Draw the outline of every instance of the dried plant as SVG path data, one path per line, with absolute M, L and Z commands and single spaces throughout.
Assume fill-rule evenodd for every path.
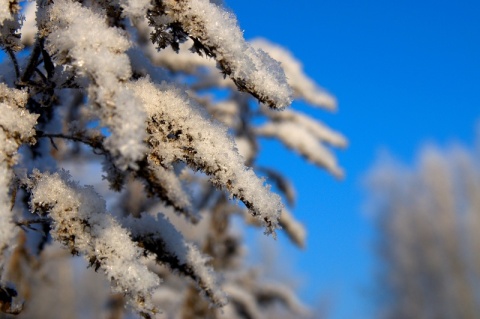
M 478 229 L 480 222 L 480 172 L 478 155 L 457 145 L 448 151 L 441 151 L 432 147 L 422 150 L 416 168 L 412 169 L 390 164 L 376 167 L 370 178 L 373 200 L 372 204 L 378 218 L 379 234 L 377 247 L 381 264 L 378 274 L 379 318 L 477 318 L 480 313 L 478 286 L 480 282 L 480 239 Z
M 284 205 L 280 196 L 272 192 L 264 177 L 269 179 L 291 206 L 296 196 L 293 187 L 280 172 L 255 165 L 260 152 L 258 139 L 264 137 L 275 138 L 310 161 L 339 177 L 343 174 L 329 148 L 346 146 L 346 139 L 323 124 L 296 110 L 284 110 L 296 97 L 312 105 L 335 109 L 335 100 L 304 75 L 300 64 L 288 51 L 264 40 L 245 41 L 233 14 L 225 8 L 222 1 L 196 0 L 40 0 L 28 4 L 13 0 L 0 0 L 0 45 L 7 55 L 0 67 L 0 273 L 0 307 L 3 312 L 22 316 L 22 306 L 31 313 L 35 298 L 47 298 L 36 283 L 52 242 L 59 243 L 73 255 L 81 255 L 93 269 L 105 275 L 112 292 L 110 318 L 119 318 L 124 302 L 134 312 L 144 317 L 221 318 L 260 318 L 279 304 L 300 316 L 308 313 L 286 285 L 262 282 L 259 272 L 246 269 L 242 261 L 242 242 L 230 226 L 232 216 L 236 215 L 274 235 L 281 227 L 297 245 L 304 246 L 305 230 Z M 87 178 L 93 186 L 82 186 Z

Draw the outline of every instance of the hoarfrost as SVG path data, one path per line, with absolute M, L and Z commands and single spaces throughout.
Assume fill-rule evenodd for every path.
M 225 9 L 221 0 L 119 0 L 107 1 L 39 0 L 26 5 L 24 25 L 18 0 L 0 0 L 0 46 L 8 55 L 0 65 L 0 215 L 0 292 L 8 297 L 28 295 L 30 286 L 28 272 L 41 271 L 36 266 L 50 238 L 65 245 L 73 255 L 82 254 L 94 269 L 103 271 L 117 294 L 110 314 L 113 318 L 123 311 L 125 301 L 144 318 L 158 317 L 158 307 L 165 311 L 165 317 L 178 316 L 212 317 L 225 318 L 271 316 L 272 305 L 280 304 L 299 316 L 303 316 L 292 295 L 281 286 L 264 286 L 255 272 L 245 271 L 242 262 L 245 250 L 232 216 L 239 215 L 250 225 L 263 226 L 269 234 L 281 227 L 298 247 L 305 244 L 305 229 L 284 207 L 280 199 L 254 171 L 266 176 L 291 207 L 295 204 L 295 191 L 283 174 L 258 164 L 261 137 L 266 136 L 278 139 L 318 165 L 323 166 L 338 176 L 342 173 L 328 147 L 345 147 L 348 141 L 339 133 L 297 111 L 276 112 L 290 104 L 292 94 L 313 105 L 333 108 L 336 101 L 304 75 L 300 63 L 284 49 L 265 42 L 246 43 L 233 14 Z M 37 313 L 35 306 L 51 304 L 54 297 L 47 294 L 35 294 L 27 313 Z M 63 171 L 54 170 L 56 166 L 73 168 L 81 183 L 93 183 L 96 188 L 80 186 Z M 9 312 L 20 311 L 10 299 L 0 309 Z M 27 237 L 39 249 L 31 252 L 26 246 Z M 104 198 L 112 205 L 114 214 L 107 213 Z M 232 303 L 226 305 L 225 289 L 230 291 Z M 101 168 L 108 183 L 99 181 Z M 23 229 L 15 243 L 13 239 L 18 229 Z M 246 207 L 237 205 L 232 198 L 242 201 Z M 83 168 L 93 176 L 82 177 Z M 14 283 L 14 288 L 5 287 L 7 281 Z M 264 104 L 253 103 L 254 97 Z M 17 153 L 21 145 L 21 161 Z
M 6 49 L 11 52 L 20 50 L 22 47 L 20 40 L 19 30 L 20 30 L 22 21 L 21 20 L 20 9 L 19 1 L 15 0 L 0 0 L 0 45 Z
M 257 133 L 264 136 L 279 138 L 286 146 L 296 151 L 310 161 L 315 164 L 323 167 L 336 176 L 340 178 L 343 177 L 343 170 L 338 165 L 336 159 L 331 152 L 314 137 L 305 127 L 293 122 L 270 122 L 258 128 Z
M 305 227 L 293 217 L 293 216 L 288 210 L 284 209 L 280 216 L 279 222 L 282 228 L 296 245 L 300 247 L 305 247 L 306 232 Z
M 136 19 L 144 17 L 149 9 L 152 7 L 151 1 L 149 0 L 118 0 L 123 10 L 124 14 L 132 19 Z
M 264 39 L 257 39 L 251 42 L 252 46 L 265 51 L 273 58 L 281 63 L 286 75 L 289 84 L 292 88 L 295 96 L 303 99 L 310 104 L 332 110 L 336 110 L 336 99 L 323 89 L 319 87 L 307 76 L 303 72 L 302 65 L 298 60 L 294 58 L 292 54 L 285 49 L 278 45 L 275 45 Z
M 224 73 L 230 76 L 240 90 L 249 92 L 261 101 L 274 108 L 283 108 L 291 104 L 291 91 L 280 63 L 274 60 L 262 50 L 254 48 L 244 40 L 243 35 L 237 24 L 235 16 L 207 0 L 183 0 L 179 1 L 171 0 L 162 1 L 165 12 L 172 22 L 177 22 L 181 24 L 185 32 L 191 36 L 195 41 L 199 42 L 197 51 L 214 57 Z
M 131 230 L 135 239 L 142 242 L 144 246 L 148 247 L 152 246 L 151 251 L 157 250 L 161 252 L 156 255 L 157 260 L 160 262 L 168 261 L 167 266 L 185 276 L 189 277 L 195 281 L 199 288 L 211 301 L 215 306 L 222 306 L 226 304 L 226 296 L 218 285 L 216 276 L 211 267 L 206 267 L 209 258 L 201 254 L 198 249 L 192 244 L 185 241 L 182 234 L 176 230 L 169 220 L 159 213 L 155 218 L 147 214 L 143 214 L 138 218 L 129 217 L 123 221 Z
M 10 5 L 11 1 L 9 0 L 1 0 L 0 5 L 0 24 L 3 24 L 5 20 L 10 19 L 11 19 Z
M 82 253 L 92 266 L 102 269 L 111 281 L 114 291 L 125 293 L 132 306 L 141 312 L 153 313 L 157 311 L 151 301 L 151 295 L 160 283 L 158 276 L 150 271 L 142 261 L 144 253 L 131 239 L 128 231 L 120 226 L 116 220 L 106 212 L 105 201 L 90 187 L 81 187 L 72 181 L 66 172 L 51 174 L 47 173 L 43 174 L 36 171 L 29 182 L 31 190 L 31 204 L 32 210 L 42 214 L 48 213 L 53 220 L 52 237 L 61 242 L 74 253 Z
M 150 118 L 147 129 L 150 134 L 149 140 L 152 150 L 148 157 L 156 160 L 158 164 L 170 168 L 175 161 L 182 161 L 192 166 L 193 169 L 200 169 L 209 175 L 215 185 L 228 189 L 231 194 L 244 202 L 251 212 L 255 216 L 265 224 L 268 233 L 272 233 L 277 226 L 279 215 L 283 206 L 279 196 L 272 193 L 262 180 L 258 178 L 252 170 L 244 166 L 244 160 L 238 153 L 232 139 L 228 137 L 227 129 L 218 123 L 212 122 L 201 108 L 183 92 L 166 84 L 157 87 L 145 79 L 133 83 L 132 88 L 145 105 L 147 113 Z
M 24 108 L 28 97 L 26 92 L 14 89 L 10 89 L 5 85 L 0 83 L 0 122 L 0 270 L 5 259 L 2 255 L 4 251 L 11 243 L 17 229 L 13 221 L 13 213 L 11 188 L 14 175 L 11 168 L 17 163 L 17 149 L 24 143 L 35 143 L 34 137 L 35 133 L 34 127 L 37 121 L 38 115 L 31 114 Z
M 123 169 L 129 167 L 136 167 L 136 161 L 141 160 L 146 152 L 146 146 L 142 143 L 145 136 L 144 125 L 146 117 L 141 104 L 127 87 L 125 83 L 131 76 L 131 69 L 128 57 L 125 52 L 130 44 L 121 31 L 107 26 L 103 18 L 98 14 L 89 9 L 69 0 L 58 0 L 51 7 L 49 21 L 46 28 L 48 34 L 48 47 L 51 53 L 55 55 L 57 63 L 62 64 L 68 63 L 77 69 L 78 74 L 87 77 L 90 83 L 88 90 L 90 99 L 103 124 L 110 129 L 111 134 L 106 140 L 106 146 L 112 153 L 118 166 Z

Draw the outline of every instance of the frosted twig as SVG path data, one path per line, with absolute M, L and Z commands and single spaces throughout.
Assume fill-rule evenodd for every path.
M 235 83 L 239 90 L 248 92 L 264 103 L 276 108 L 283 108 L 291 104 L 291 90 L 288 84 L 283 70 L 278 62 L 274 60 L 263 51 L 255 49 L 243 39 L 243 35 L 238 26 L 235 16 L 207 0 L 169 0 L 157 1 L 155 7 L 151 9 L 149 18 L 152 25 L 156 28 L 156 32 L 152 35 L 152 39 L 161 49 L 169 45 L 176 45 L 178 51 L 178 42 L 185 40 L 187 35 L 195 42 L 192 50 L 215 58 L 223 73 L 229 76 Z
M 125 82 L 131 77 L 131 70 L 129 60 L 125 52 L 129 47 L 129 42 L 118 29 L 108 27 L 102 16 L 89 9 L 69 0 L 57 0 L 51 7 L 49 13 L 49 21 L 45 24 L 43 32 L 48 34 L 48 48 L 58 64 L 69 65 L 75 68 L 78 74 L 86 77 L 89 82 L 89 93 L 91 102 L 103 123 L 110 128 L 111 134 L 105 141 L 105 145 L 110 151 L 117 166 L 122 170 L 139 167 L 137 161 L 143 158 L 146 148 L 143 142 L 145 135 L 144 127 L 145 121 L 145 114 L 142 106 L 125 86 Z M 85 24 L 88 20 L 89 27 L 85 29 Z
M 115 291 L 125 293 L 130 304 L 140 312 L 147 314 L 153 314 L 157 311 L 151 300 L 152 293 L 158 287 L 160 280 L 156 275 L 149 271 L 142 261 L 142 257 L 145 253 L 131 241 L 129 232 L 121 227 L 106 211 L 105 202 L 91 187 L 81 187 L 71 181 L 69 176 L 64 172 L 52 174 L 35 172 L 26 184 L 31 194 L 31 209 L 39 215 L 47 214 L 53 220 L 51 234 L 54 238 L 68 247 L 73 254 L 81 253 L 93 265 L 97 268 L 101 268 L 107 275 Z
M 201 108 L 185 94 L 179 90 L 167 85 L 157 87 L 146 79 L 142 79 L 133 84 L 132 88 L 138 96 L 144 103 L 150 119 L 148 123 L 149 141 L 151 148 L 149 156 L 157 165 L 171 166 L 174 161 L 183 161 L 195 169 L 199 169 L 209 175 L 213 183 L 217 186 L 225 188 L 234 196 L 241 200 L 249 209 L 251 213 L 264 223 L 267 232 L 272 234 L 277 226 L 279 214 L 283 206 L 279 197 L 269 191 L 268 187 L 263 185 L 263 180 L 259 179 L 252 170 L 244 167 L 243 158 L 237 153 L 233 140 L 229 138 L 225 128 L 218 123 L 212 122 Z
M 34 138 L 35 132 L 34 127 L 37 122 L 38 115 L 32 114 L 24 108 L 27 101 L 28 96 L 26 92 L 14 89 L 10 89 L 2 83 L 0 83 L 0 106 L 1 110 L 0 115 L 0 270 L 2 270 L 5 259 L 3 255 L 5 250 L 9 247 L 10 243 L 14 236 L 17 228 L 13 222 L 13 212 L 10 193 L 14 176 L 12 168 L 17 162 L 17 152 L 19 147 L 25 143 L 36 143 Z

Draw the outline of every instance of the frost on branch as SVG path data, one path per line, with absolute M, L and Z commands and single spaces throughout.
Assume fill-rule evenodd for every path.
M 281 112 L 273 112 L 264 108 L 264 112 L 273 120 L 256 129 L 258 134 L 264 136 L 277 138 L 288 147 L 296 151 L 315 164 L 323 167 L 339 178 L 343 176 L 343 171 L 338 165 L 335 157 L 328 148 L 323 144 L 328 144 L 338 147 L 346 147 L 347 141 L 343 135 L 330 129 L 322 123 L 311 118 L 299 112 L 288 110 Z
M 155 219 L 149 215 L 144 214 L 138 218 L 130 217 L 123 222 L 131 229 L 134 240 L 140 242 L 143 247 L 148 250 L 155 253 L 157 261 L 166 265 L 173 270 L 183 275 L 192 279 L 198 286 L 199 290 L 203 292 L 212 302 L 215 306 L 222 306 L 226 304 L 226 297 L 217 283 L 216 276 L 211 268 L 204 266 L 207 262 L 207 258 L 200 253 L 197 247 L 190 243 L 185 242 L 182 236 L 168 220 L 162 214 L 158 214 Z
M 15 2 L 11 2 L 10 0 L 2 0 L 0 3 L 0 22 L 3 26 L 4 21 L 12 18 L 12 13 L 11 4 L 14 4 L 15 6 Z
M 16 231 L 16 227 L 13 221 L 13 200 L 11 192 L 13 176 L 12 167 L 17 163 L 17 149 L 24 143 L 34 143 L 35 132 L 34 127 L 37 121 L 38 116 L 34 114 L 29 113 L 24 107 L 27 101 L 27 93 L 23 91 L 7 88 L 4 84 L 0 83 L 0 106 L 1 110 L 0 115 L 0 271 L 2 268 L 4 259 L 3 252 L 9 245 Z
M 155 31 L 152 35 L 152 39 L 161 49 L 171 44 L 178 52 L 178 41 L 184 41 L 188 35 L 194 42 L 193 51 L 213 57 L 217 62 L 222 71 L 232 79 L 240 90 L 248 92 L 254 96 L 260 101 L 276 108 L 283 108 L 291 104 L 291 90 L 288 84 L 283 70 L 278 62 L 274 60 L 262 50 L 254 48 L 244 40 L 243 35 L 237 24 L 234 15 L 207 0 L 166 0 L 157 2 L 157 6 L 151 10 L 149 18 L 151 25 L 155 26 Z
M 261 107 L 261 111 L 271 120 L 256 129 L 255 134 L 261 136 L 278 139 L 288 147 L 296 151 L 314 164 L 325 168 L 337 177 L 343 177 L 344 174 L 329 146 L 344 148 L 348 143 L 346 138 L 341 134 L 333 130 L 323 123 L 295 110 L 286 110 L 278 112 Z M 192 43 L 181 45 L 178 53 L 168 49 L 163 50 L 158 53 L 153 52 L 152 45 L 146 45 L 146 49 L 153 63 L 177 72 L 182 72 L 196 76 L 200 79 L 192 85 L 195 89 L 200 90 L 224 86 L 231 87 L 230 81 L 225 81 L 212 70 L 214 66 L 211 60 L 192 56 L 185 46 L 192 45 Z M 281 61 L 292 87 L 299 86 L 295 93 L 297 97 L 304 99 L 312 105 L 325 107 L 331 110 L 336 108 L 336 100 L 323 90 L 312 84 L 311 80 L 302 72 L 301 67 L 295 58 L 283 48 L 268 43 L 263 40 L 255 40 L 252 45 L 261 47 Z M 208 110 L 221 121 L 229 126 L 237 125 L 236 119 L 239 115 L 237 104 L 240 96 L 233 96 L 229 99 L 223 100 L 215 105 L 208 104 Z M 244 144 L 245 139 L 236 138 L 242 142 L 242 150 L 249 152 L 249 146 Z M 209 72 L 205 73 L 204 68 L 209 68 Z M 146 32 L 143 25 L 141 31 Z
M 262 300 L 262 303 L 267 304 L 273 304 L 276 302 L 280 302 L 288 307 L 292 314 L 299 318 L 306 318 L 311 315 L 309 310 L 304 307 L 292 293 L 290 289 L 283 285 L 260 282 L 255 272 L 250 272 L 239 278 L 236 278 L 236 282 L 233 282 L 225 286 L 225 290 L 229 295 L 232 300 L 233 305 L 230 307 L 237 307 L 246 313 L 249 318 L 258 319 L 265 318 L 265 311 L 257 304 L 257 300 Z M 228 312 L 233 310 L 227 309 Z M 228 318 L 228 315 L 223 318 Z
M 114 291 L 126 293 L 129 303 L 141 313 L 151 314 L 157 311 L 151 300 L 151 295 L 160 283 L 158 276 L 148 270 L 147 266 L 142 261 L 144 251 L 132 242 L 129 232 L 123 228 L 106 212 L 105 201 L 90 187 L 81 187 L 69 180 L 67 173 L 41 174 L 36 172 L 29 182 L 29 188 L 31 188 L 31 209 L 41 215 L 47 214 L 53 220 L 51 234 L 54 239 L 64 244 L 74 254 L 82 254 L 94 267 L 102 269 L 110 280 Z
M 307 159 L 315 164 L 325 168 L 337 177 L 343 177 L 343 170 L 339 167 L 338 167 L 336 159 L 326 146 L 320 142 L 325 138 L 320 126 L 315 126 L 311 127 L 302 125 L 296 121 L 280 121 L 267 123 L 257 129 L 257 133 L 262 136 L 278 138 L 280 140 L 288 147 L 295 150 Z M 326 137 L 336 137 L 329 134 Z M 319 129 L 317 132 L 311 128 Z M 342 145 L 344 140 L 341 140 Z
M 105 201 L 90 187 L 81 187 L 70 181 L 70 177 L 65 173 L 43 174 L 36 172 L 27 184 L 31 191 L 31 209 L 39 215 L 47 214 L 53 220 L 51 234 L 53 238 L 61 242 L 74 254 L 82 254 L 95 269 L 101 268 L 110 279 L 114 291 L 125 293 L 130 304 L 141 313 L 153 313 L 157 311 L 152 303 L 151 296 L 161 283 L 158 276 L 147 268 L 145 257 L 153 254 L 156 260 L 185 276 L 192 278 L 211 301 L 218 306 L 225 304 L 225 298 L 217 286 L 215 276 L 205 264 L 206 260 L 194 246 L 183 241 L 181 235 L 166 219 L 159 215 L 156 219 L 145 215 L 138 218 L 129 217 L 122 222 L 131 230 L 131 234 L 106 212 Z
M 91 268 L 101 270 L 112 287 L 114 295 L 96 290 L 109 305 L 100 305 L 112 318 L 129 309 L 145 317 L 192 318 L 276 318 L 278 308 L 282 316 L 300 318 L 306 314 L 294 297 L 294 290 L 281 283 L 267 283 L 246 264 L 241 222 L 264 228 L 270 234 L 280 228 L 299 247 L 305 246 L 306 229 L 294 218 L 295 191 L 286 175 L 267 166 L 259 166 L 264 136 L 277 139 L 312 161 L 337 175 L 342 174 L 331 149 L 346 147 L 347 141 L 342 135 L 293 108 L 282 113 L 277 111 L 291 103 L 291 96 L 302 99 L 311 105 L 333 109 L 335 101 L 304 74 L 298 61 L 286 50 L 264 41 L 245 42 L 233 13 L 224 10 L 222 0 L 120 0 L 106 1 L 40 0 L 25 7 L 23 28 L 18 1 L 4 0 L 0 4 L 0 47 L 9 54 L 1 64 L 0 128 L 0 195 L 1 295 L 11 306 L 14 293 L 25 299 L 25 317 L 37 312 L 36 306 L 59 303 L 47 290 L 40 273 L 33 289 L 28 272 L 41 272 L 47 262 L 52 240 L 85 257 Z M 94 290 L 99 284 L 84 279 L 87 271 L 77 265 L 75 269 L 83 284 Z M 52 317 L 76 317 L 80 315 L 64 309 L 61 315 L 51 306 Z M 64 265 L 72 264 L 64 250 L 59 256 Z M 71 178 L 65 173 L 38 173 L 47 171 L 62 172 L 62 168 L 70 170 Z M 76 292 L 64 296 L 74 305 Z M 16 247 L 12 239 L 20 228 Z M 21 145 L 21 156 L 17 161 L 16 152 Z M 286 210 L 281 198 L 289 205 Z
M 142 158 L 146 150 L 143 140 L 145 136 L 144 123 L 146 118 L 141 104 L 126 86 L 126 82 L 132 75 L 129 59 L 125 52 L 130 46 L 129 42 L 119 29 L 108 27 L 103 18 L 91 10 L 69 0 L 58 0 L 52 5 L 49 14 L 49 19 L 44 31 L 49 33 L 47 47 L 51 53 L 55 55 L 55 61 L 66 66 L 88 81 L 89 101 L 99 115 L 103 125 L 108 126 L 112 134 L 105 141 L 106 147 L 111 151 L 117 165 L 123 168 L 136 166 L 136 162 Z
M 285 209 L 281 213 L 279 221 L 280 225 L 290 238 L 297 246 L 301 247 L 305 246 L 306 235 L 306 231 L 303 225 L 295 219 L 291 213 Z
M 145 16 L 146 12 L 151 9 L 152 5 L 152 1 L 150 0 L 118 0 L 118 2 L 123 10 L 123 14 L 124 14 L 132 20 L 135 20 L 140 19 Z
M 6 52 L 19 51 L 22 47 L 20 41 L 20 37 L 19 30 L 21 26 L 22 22 L 20 11 L 20 6 L 19 1 L 15 0 L 0 0 L 0 45 L 8 51 Z
M 210 176 L 213 183 L 218 186 L 226 189 L 234 196 L 241 200 L 250 209 L 251 213 L 264 223 L 269 233 L 273 232 L 277 225 L 277 220 L 282 207 L 280 198 L 270 192 L 261 179 L 257 178 L 254 172 L 244 166 L 243 158 L 238 155 L 233 142 L 228 136 L 226 129 L 219 124 L 211 121 L 201 107 L 178 89 L 165 85 L 157 87 L 147 80 L 140 80 L 133 85 L 133 89 L 137 95 L 144 103 L 150 119 L 148 123 L 149 141 L 151 148 L 149 160 L 157 165 L 163 166 L 167 169 L 172 169 L 172 164 L 176 161 L 183 161 L 195 169 L 200 169 Z
M 323 89 L 319 87 L 307 76 L 303 72 L 301 63 L 292 56 L 292 54 L 280 46 L 273 44 L 266 40 L 262 39 L 256 39 L 251 42 L 253 47 L 263 50 L 269 54 L 273 58 L 281 63 L 289 84 L 293 89 L 295 98 L 303 98 L 308 104 L 326 108 L 332 110 L 336 109 L 336 99 Z

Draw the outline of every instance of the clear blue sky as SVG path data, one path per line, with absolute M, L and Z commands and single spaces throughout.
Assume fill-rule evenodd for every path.
M 320 84 L 336 96 L 339 102 L 339 112 L 332 115 L 319 110 L 310 113 L 346 134 L 350 142 L 349 149 L 337 153 L 347 173 L 346 181 L 340 182 L 289 154 L 279 145 L 267 146 L 266 152 L 272 155 L 263 159 L 283 170 L 297 185 L 299 201 L 296 212 L 298 218 L 307 224 L 309 234 L 306 251 L 297 252 L 287 244 L 286 248 L 296 270 L 303 273 L 304 283 L 301 294 L 304 299 L 313 304 L 321 294 L 330 295 L 333 302 L 332 318 L 372 318 L 372 275 L 375 264 L 371 244 L 373 229 L 370 221 L 361 210 L 366 198 L 360 182 L 381 151 L 386 149 L 397 158 L 408 163 L 412 162 L 418 149 L 426 142 L 433 141 L 443 146 L 456 139 L 468 144 L 473 144 L 476 123 L 480 116 L 480 1 L 366 1 L 300 0 L 296 1 L 262 0 L 226 0 L 227 5 L 235 12 L 247 39 L 261 36 L 287 47 L 303 62 L 306 72 Z

